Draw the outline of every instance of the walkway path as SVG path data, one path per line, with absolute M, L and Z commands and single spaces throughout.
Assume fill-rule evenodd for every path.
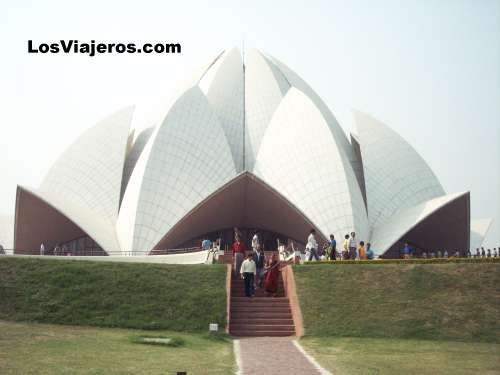
M 242 338 L 234 341 L 235 350 L 235 354 L 239 370 L 238 374 L 245 375 L 264 375 L 268 374 L 279 375 L 326 375 L 330 373 L 319 366 L 311 357 L 307 356 L 293 338 L 288 337 L 284 338 L 280 337 L 257 337 L 253 338 Z

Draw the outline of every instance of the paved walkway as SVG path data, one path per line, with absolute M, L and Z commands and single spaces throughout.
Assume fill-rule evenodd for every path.
M 278 375 L 282 374 L 292 375 L 326 375 L 331 373 L 321 368 L 311 357 L 306 354 L 296 342 L 294 338 L 284 337 L 258 337 L 254 338 L 242 338 L 234 341 L 235 354 L 239 370 L 238 374 L 245 375 L 264 375 L 269 374 Z

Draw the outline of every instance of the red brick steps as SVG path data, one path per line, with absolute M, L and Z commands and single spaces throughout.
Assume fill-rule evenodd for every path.
M 229 332 L 234 336 L 242 337 L 247 336 L 291 336 L 295 335 L 295 327 L 293 321 L 289 300 L 284 293 L 283 281 L 280 275 L 277 297 L 267 296 L 263 289 L 257 289 L 254 297 L 250 298 L 244 296 L 244 283 L 242 279 L 233 275 L 231 282 L 231 291 L 229 321 Z

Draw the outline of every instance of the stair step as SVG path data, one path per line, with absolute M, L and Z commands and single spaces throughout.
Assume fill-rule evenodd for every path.
M 257 290 L 252 298 L 263 298 L 272 299 L 279 298 L 283 298 L 285 297 L 284 293 L 276 292 L 277 297 L 272 296 L 264 291 L 261 291 Z M 242 298 L 249 299 L 249 297 L 246 297 L 244 291 L 240 291 L 242 292 L 237 292 L 231 293 L 231 298 Z
M 245 310 L 240 311 L 232 311 L 230 314 L 231 323 L 233 320 L 250 319 L 292 319 L 292 315 L 291 312 L 279 312 L 259 311 L 249 312 Z
M 232 317 L 231 320 L 231 326 L 250 325 L 284 325 L 293 326 L 293 320 L 291 317 L 283 318 L 267 318 L 269 317 L 261 318 L 255 318 L 251 317 L 245 318 L 239 318 L 241 317 L 236 318 Z
M 291 332 L 287 331 L 257 331 L 237 330 L 233 330 L 235 331 L 230 331 L 231 335 L 238 337 L 277 337 L 294 336 L 296 332 L 292 331 Z
M 253 331 L 285 331 L 294 332 L 294 326 L 292 325 L 278 325 L 250 324 L 243 324 L 239 325 L 235 324 L 231 324 L 231 330 L 238 331 L 252 330 Z
M 239 302 L 233 303 L 231 304 L 231 308 L 242 308 L 246 309 L 257 308 L 266 308 L 270 310 L 272 310 L 276 308 L 289 308 L 289 304 L 287 303 L 280 303 L 274 304 L 270 302 L 252 302 L 248 301 L 250 302 Z
M 247 297 L 232 296 L 234 297 L 231 297 L 231 303 L 238 302 L 247 302 L 249 301 L 253 303 L 263 302 L 282 303 L 289 303 L 289 301 L 287 297 L 254 297 L 250 299 Z
M 231 308 L 231 312 L 248 312 L 255 313 L 259 312 L 270 313 L 287 313 L 291 314 L 291 311 L 289 307 L 279 307 L 281 306 L 271 308 L 267 306 L 266 307 L 256 306 L 257 307 L 249 306 L 242 307 L 238 306 L 236 306 Z

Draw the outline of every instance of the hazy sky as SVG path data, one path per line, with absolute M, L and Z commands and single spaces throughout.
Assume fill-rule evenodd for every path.
M 137 104 L 134 126 L 145 126 L 157 120 L 177 82 L 224 49 L 235 45 L 259 48 L 282 60 L 306 80 L 330 107 L 347 132 L 352 127 L 351 108 L 362 110 L 387 123 L 413 145 L 428 162 L 448 193 L 471 190 L 472 218 L 493 217 L 496 221 L 487 239 L 487 245 L 500 245 L 500 152 L 500 2 L 492 0 L 378 1 L 191 1 L 30 1 L 10 0 L 0 4 L 0 94 L 1 100 L 0 171 L 0 213 L 14 213 L 16 184 L 37 187 L 50 166 L 69 144 L 87 128 L 106 115 L 129 104 Z M 85 55 L 36 55 L 27 53 L 28 38 L 38 43 L 69 39 L 110 42 L 180 42 L 183 48 L 181 55 L 102 55 L 91 58 Z

